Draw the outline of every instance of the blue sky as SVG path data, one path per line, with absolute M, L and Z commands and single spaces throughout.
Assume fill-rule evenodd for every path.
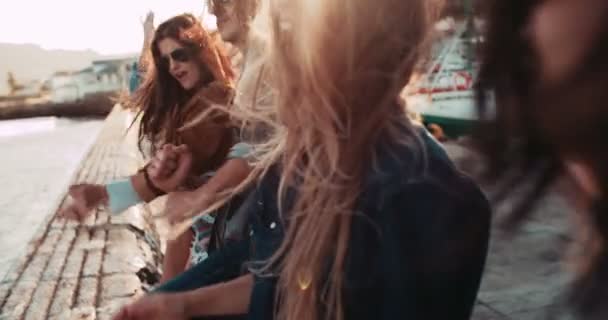
M 3 0 L 0 3 L 0 42 L 17 43 L 32 43 L 37 44 L 47 49 L 92 49 L 103 54 L 117 54 L 140 51 L 143 39 L 143 33 L 140 21 L 150 9 L 156 13 L 155 24 L 180 13 L 189 12 L 198 16 L 202 13 L 204 6 L 204 0 L 150 0 L 144 1 L 130 0 Z M 205 17 L 208 23 L 214 26 L 214 20 L 210 17 Z

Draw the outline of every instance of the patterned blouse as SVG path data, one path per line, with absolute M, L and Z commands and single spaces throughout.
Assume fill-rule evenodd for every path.
M 212 229 L 215 219 L 213 216 L 206 214 L 204 215 L 200 215 L 194 218 L 192 229 L 194 236 L 191 246 L 190 261 L 190 265 L 195 265 L 205 260 L 208 256 L 208 246 Z M 252 150 L 251 145 L 243 142 L 241 142 L 234 145 L 230 150 L 227 159 L 247 159 L 250 155 Z M 205 175 L 209 178 L 213 177 L 214 171 Z

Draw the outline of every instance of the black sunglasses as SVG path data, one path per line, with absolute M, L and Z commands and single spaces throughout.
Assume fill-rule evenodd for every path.
M 190 55 L 189 51 L 185 48 L 178 48 L 173 51 L 167 56 L 162 56 L 161 61 L 162 65 L 167 66 L 169 65 L 170 59 L 177 62 L 186 62 L 190 61 Z

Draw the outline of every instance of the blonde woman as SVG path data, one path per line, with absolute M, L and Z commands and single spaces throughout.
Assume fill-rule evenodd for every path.
M 192 317 L 245 314 L 250 319 L 316 320 L 321 319 L 468 319 L 474 304 L 487 252 L 490 214 L 488 203 L 476 185 L 453 166 L 440 146 L 425 132 L 411 124 L 398 97 L 419 57 L 429 21 L 426 0 L 277 0 L 271 2 L 271 47 L 268 65 L 277 95 L 274 101 L 279 129 L 275 138 L 275 149 L 260 160 L 249 180 L 256 181 L 255 202 L 249 209 L 251 218 L 251 271 L 235 280 L 180 293 L 149 295 L 120 311 L 115 319 L 187 319 Z

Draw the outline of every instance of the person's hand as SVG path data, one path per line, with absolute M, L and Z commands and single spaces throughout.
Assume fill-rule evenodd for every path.
M 68 193 L 71 199 L 68 205 L 59 211 L 59 216 L 63 218 L 76 220 L 80 221 L 91 215 L 94 209 L 108 201 L 108 196 L 104 185 L 88 184 L 79 184 L 77 185 L 72 185 L 69 189 Z
M 165 179 L 173 174 L 177 167 L 177 161 L 180 153 L 188 152 L 187 146 L 183 145 L 178 147 L 172 144 L 165 144 L 159 149 L 149 163 L 147 167 L 148 173 L 151 178 L 158 179 Z
M 192 164 L 192 154 L 186 145 L 175 146 L 170 144 L 166 144 L 157 152 L 155 156 L 146 167 L 147 173 L 154 185 L 158 188 L 166 192 L 174 191 L 185 183 L 189 176 Z
M 149 11 L 146 15 L 145 19 L 141 19 L 143 20 L 141 22 L 144 29 L 145 30 L 154 30 L 154 18 L 155 16 L 153 11 Z
M 179 295 L 173 294 L 165 294 L 158 293 L 146 295 L 135 302 L 122 308 L 113 318 L 113 320 L 162 320 L 169 319 L 176 320 L 189 319 L 186 313 L 186 303 Z
M 210 197 L 195 191 L 182 191 L 178 192 L 173 192 L 168 194 L 165 206 L 165 212 L 168 221 L 171 225 L 175 225 L 187 219 L 192 217 L 207 207 L 210 201 Z
M 146 14 L 146 18 L 141 21 L 144 31 L 144 39 L 151 41 L 155 31 L 154 22 L 154 12 L 150 11 Z

